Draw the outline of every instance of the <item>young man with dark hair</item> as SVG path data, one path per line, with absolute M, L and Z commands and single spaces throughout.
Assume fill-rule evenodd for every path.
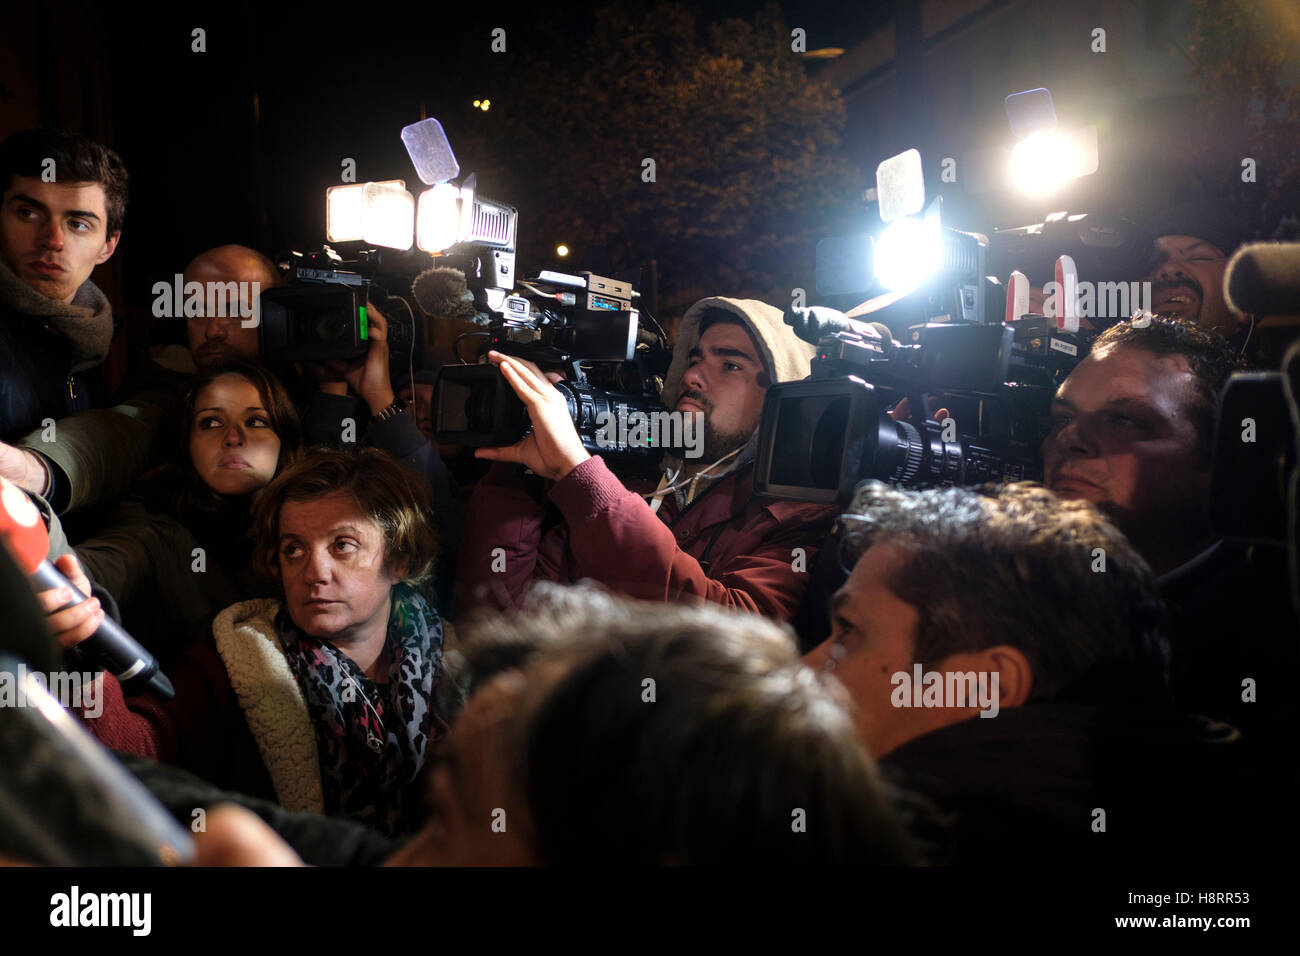
M 1265 785 L 1254 754 L 1231 727 L 1177 712 L 1166 693 L 1164 644 L 1159 634 L 1160 605 L 1148 567 L 1115 527 L 1089 504 L 1061 501 L 1039 485 L 1024 483 L 985 490 L 954 488 L 909 493 L 871 484 L 860 489 L 843 523 L 844 560 L 853 572 L 833 601 L 833 637 L 804 658 L 810 666 L 831 668 L 855 700 L 860 734 L 894 780 L 922 793 L 955 819 L 950 850 L 958 863 L 1134 859 L 1157 853 L 1210 855 L 1238 851 L 1253 824 L 1276 825 L 1264 810 L 1273 796 L 1290 797 Z
M 1157 585 L 1172 614 L 1168 632 L 1173 651 L 1172 681 L 1176 699 L 1182 708 L 1227 720 L 1244 731 L 1284 744 L 1295 730 L 1299 713 L 1286 676 L 1300 666 L 1300 626 L 1290 605 L 1285 551 L 1222 540 L 1210 522 L 1210 493 L 1219 392 L 1237 366 L 1234 352 L 1220 336 L 1185 321 L 1157 318 L 1144 326 L 1122 322 L 1097 338 L 1090 353 L 1062 384 L 1053 403 L 1053 428 L 1043 447 L 1045 483 L 1062 498 L 1090 501 L 1110 517 L 1158 574 Z
M 803 596 L 811 566 L 834 514 L 825 506 L 755 496 L 753 489 L 757 436 L 767 386 L 808 376 L 814 348 L 796 337 L 778 309 L 758 301 L 714 297 L 696 302 L 683 317 L 661 395 L 667 410 L 703 423 L 694 452 L 665 454 L 658 488 L 624 486 L 600 457 L 589 454 L 578 436 L 562 393 L 552 385 L 560 377 L 521 359 L 490 353 L 531 415 L 532 433 L 514 446 L 478 450 L 477 456 L 497 462 L 471 497 L 458 570 L 458 613 L 480 606 L 510 607 L 518 602 L 534 579 L 567 583 L 588 577 L 631 597 L 665 601 L 704 600 L 789 620 Z
M 58 512 L 121 494 L 143 467 L 157 411 L 135 407 L 114 411 L 90 406 L 107 396 L 93 376 L 109 350 L 117 326 L 109 302 L 89 278 L 94 267 L 110 259 L 120 239 L 127 198 L 127 174 L 120 159 L 110 149 L 65 131 L 29 130 L 11 134 L 0 147 L 0 474 L 32 493 L 47 497 Z M 102 393 L 92 399 L 92 384 Z
M 0 144 L 0 439 L 9 439 L 39 425 L 47 417 L 56 419 L 89 408 L 90 399 L 80 374 L 98 366 L 107 355 L 115 330 L 112 310 L 105 296 L 89 279 L 93 268 L 109 259 L 119 243 L 126 201 L 127 173 L 120 160 L 111 150 L 68 132 L 31 129 L 13 134 Z

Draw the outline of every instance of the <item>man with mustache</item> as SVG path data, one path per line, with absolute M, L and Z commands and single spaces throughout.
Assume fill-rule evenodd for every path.
M 1045 484 L 1061 498 L 1089 501 L 1111 517 L 1156 574 L 1158 589 L 1171 610 L 1172 683 L 1175 699 L 1184 710 L 1205 713 L 1263 737 L 1287 733 L 1298 717 L 1286 676 L 1300 663 L 1297 622 L 1290 606 L 1285 552 L 1228 542 L 1216 534 L 1209 516 L 1218 396 L 1238 363 L 1233 351 L 1221 337 L 1189 322 L 1159 316 L 1144 328 L 1124 322 L 1104 332 L 1059 389 L 1052 404 L 1052 429 L 1043 446 Z M 1230 434 L 1241 429 L 1240 423 L 1224 423 Z
M 669 410 L 703 417 L 703 442 L 695 456 L 666 454 L 658 487 L 629 489 L 604 464 L 584 449 L 555 380 L 530 361 L 489 353 L 532 416 L 533 433 L 511 447 L 477 450 L 476 455 L 496 462 L 471 498 L 458 562 L 457 613 L 483 606 L 516 606 L 534 579 L 567 583 L 590 578 L 628 596 L 661 601 L 707 600 L 788 621 L 804 594 L 815 555 L 829 530 L 833 508 L 753 495 L 753 471 L 765 391 L 772 383 L 806 378 L 815 348 L 797 339 L 777 308 L 758 301 L 713 297 L 696 302 L 683 316 L 661 397 Z
M 1231 340 L 1238 334 L 1244 320 L 1227 306 L 1224 294 L 1224 277 L 1228 259 L 1240 243 L 1240 229 L 1230 208 L 1222 204 L 1201 203 L 1173 208 L 1157 216 L 1147 229 L 1153 237 L 1153 258 L 1143 281 L 1152 282 L 1152 312 L 1192 323 Z

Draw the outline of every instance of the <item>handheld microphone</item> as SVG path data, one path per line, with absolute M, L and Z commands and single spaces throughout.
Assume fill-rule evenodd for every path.
M 73 593 L 73 599 L 60 610 L 77 605 L 88 599 L 48 561 L 49 539 L 48 532 L 37 508 L 19 487 L 0 476 L 0 537 L 5 540 L 18 566 L 28 576 L 36 592 L 65 587 Z M 122 684 L 125 695 L 146 690 L 163 700 L 170 700 L 174 695 L 173 685 L 161 671 L 155 658 L 106 614 L 98 629 L 81 644 Z
M 59 703 L 20 658 L 0 650 L 0 672 L 16 683 L 17 705 L 0 711 L 0 765 L 22 771 L 0 774 L 0 854 L 39 865 L 114 866 L 174 865 L 193 863 L 195 851 L 190 832 L 76 720 Z M 33 594 L 24 595 L 28 614 L 39 610 Z

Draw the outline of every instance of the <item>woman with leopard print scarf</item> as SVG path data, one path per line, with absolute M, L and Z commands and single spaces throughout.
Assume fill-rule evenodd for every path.
M 103 742 L 119 749 L 180 764 L 219 785 L 255 795 L 270 795 L 288 809 L 349 817 L 394 837 L 417 829 L 418 788 L 430 745 L 443 735 L 443 622 L 420 589 L 431 573 L 436 547 L 426 483 L 381 450 L 365 449 L 357 453 L 315 450 L 268 484 L 255 507 L 254 567 L 279 585 L 281 598 L 244 601 L 223 610 L 214 621 L 212 642 L 196 642 L 184 663 L 168 668 L 177 696 L 166 704 L 144 695 L 126 700 L 106 682 L 102 717 L 88 722 Z

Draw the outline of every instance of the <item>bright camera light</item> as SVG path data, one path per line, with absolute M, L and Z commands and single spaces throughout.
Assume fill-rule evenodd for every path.
M 329 241 L 334 242 L 357 240 L 362 239 L 362 192 L 365 184 L 357 184 L 329 187 L 326 191 L 327 215 L 326 235 Z
M 1096 172 L 1098 165 L 1097 133 L 1095 125 L 1066 133 L 1056 131 L 1032 133 L 1012 149 L 1010 172 L 1012 181 L 1019 189 L 1034 195 L 1045 195 L 1058 189 L 1066 182 Z
M 874 246 L 873 262 L 876 279 L 889 290 L 897 292 L 909 291 L 919 285 L 940 266 L 942 259 L 942 237 L 937 216 L 930 223 L 909 217 L 892 222 L 883 231 Z
M 327 215 L 326 235 L 330 242 L 358 241 L 364 238 L 364 192 L 366 184 L 360 183 L 330 187 L 326 191 Z M 399 180 L 381 182 L 378 185 L 404 189 L 404 181 Z
M 421 193 L 418 203 L 417 228 L 417 245 L 423 251 L 432 253 L 444 250 L 459 241 L 461 237 L 461 220 L 460 189 L 450 183 L 442 183 Z
M 406 251 L 411 247 L 414 233 L 415 217 L 415 199 L 403 186 L 389 183 L 365 183 L 362 195 L 362 238 L 368 243 Z
M 1011 159 L 1011 176 L 1017 187 L 1031 194 L 1040 195 L 1052 192 L 1061 186 L 1068 178 L 1065 173 L 1065 158 L 1061 155 L 1062 145 L 1059 136 L 1047 133 L 1034 133 L 1013 147 Z
M 567 245 L 561 244 L 556 247 L 556 254 L 561 257 L 567 257 L 570 251 Z

